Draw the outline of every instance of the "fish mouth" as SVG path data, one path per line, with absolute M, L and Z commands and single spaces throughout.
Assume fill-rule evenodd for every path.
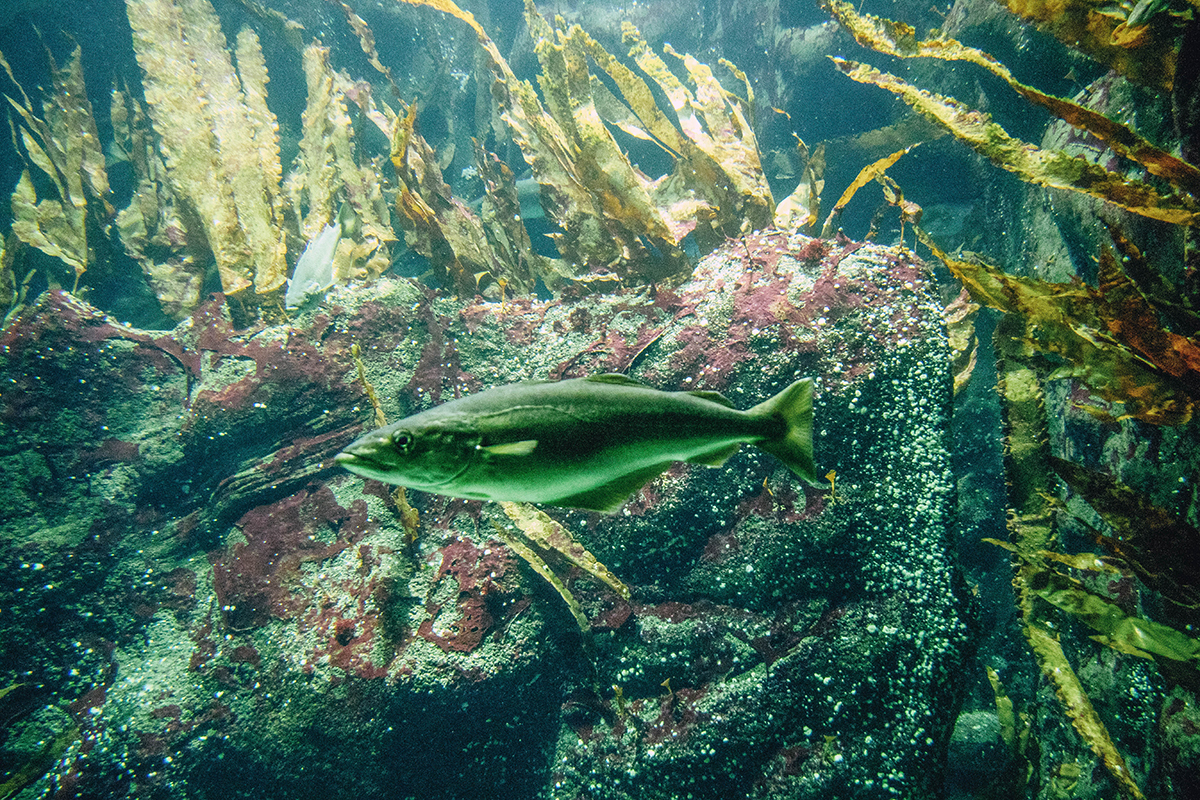
M 345 450 L 334 455 L 334 462 L 352 471 L 369 470 L 376 472 L 384 472 L 388 470 L 388 466 L 370 456 Z

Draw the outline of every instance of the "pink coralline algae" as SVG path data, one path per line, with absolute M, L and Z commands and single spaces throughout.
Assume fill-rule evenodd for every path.
M 467 653 L 478 647 L 495 621 L 489 609 L 489 601 L 507 592 L 502 582 L 513 565 L 510 553 L 499 541 L 488 542 L 482 550 L 466 539 L 455 539 L 440 549 L 441 561 L 434 587 L 447 575 L 457 581 L 458 589 L 453 618 L 449 623 L 444 622 L 443 604 L 426 602 L 426 611 L 430 616 L 419 624 L 417 633 L 423 638 L 438 645 L 442 650 Z
M 255 508 L 245 513 L 237 524 L 247 541 L 210 554 L 214 585 L 226 626 L 236 632 L 266 625 L 272 618 L 287 619 L 294 617 L 311 599 L 292 594 L 289 583 L 302 563 L 328 559 L 359 540 L 368 532 L 366 503 L 361 499 L 354 501 L 348 510 L 339 505 L 327 486 L 303 490 L 272 504 Z

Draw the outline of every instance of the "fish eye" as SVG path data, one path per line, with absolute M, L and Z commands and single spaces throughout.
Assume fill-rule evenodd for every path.
M 411 449 L 413 442 L 413 437 L 408 433 L 404 431 L 397 431 L 391 435 L 391 441 L 394 447 L 402 454 L 407 454 Z

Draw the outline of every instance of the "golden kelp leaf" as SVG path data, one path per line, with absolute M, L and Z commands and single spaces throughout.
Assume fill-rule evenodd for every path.
M 680 133 L 659 107 L 648 85 L 630 69 L 615 58 L 589 36 L 583 41 L 589 57 L 614 81 L 629 107 L 646 131 L 662 146 L 674 155 L 680 156 L 684 148 Z
M 236 39 L 237 70 L 243 91 L 246 119 L 254 155 L 250 174 L 258 178 L 248 191 L 257 187 L 266 198 L 268 206 L 265 210 L 255 202 L 255 210 L 243 224 L 266 225 L 264 229 L 247 233 L 253 247 L 257 243 L 254 265 L 254 284 L 256 293 L 262 294 L 280 289 L 287 280 L 287 248 L 283 224 L 283 198 L 281 192 L 282 170 L 277 132 L 278 126 L 275 116 L 267 106 L 267 88 L 268 77 L 259 39 L 251 28 L 242 28 Z
M 735 98 L 736 101 L 741 104 L 747 109 L 747 113 L 753 114 L 754 101 L 755 97 L 752 86 L 745 72 L 728 60 L 724 58 L 719 58 L 718 63 L 730 71 L 743 85 L 746 91 L 745 98 Z
M 942 125 L 951 133 L 1000 167 L 1016 174 L 1023 180 L 1039 185 L 1083 193 L 1146 217 L 1176 224 L 1196 224 L 1200 216 L 1195 200 L 1185 195 L 1162 195 L 1143 182 L 1125 178 L 1100 166 L 1061 151 L 1047 151 L 1012 137 L 986 114 L 968 108 L 955 100 L 919 89 L 893 75 L 881 72 L 870 66 L 831 56 L 836 67 L 854 80 L 875 85 L 893 92 L 921 114 Z
M 374 241 L 357 241 L 352 238 L 343 237 L 338 240 L 332 259 L 332 275 L 334 285 L 346 285 L 356 280 L 363 280 L 369 277 L 366 265 L 377 249 L 378 243 Z
M 12 234 L 24 242 L 50 256 L 60 260 L 73 269 L 76 276 L 83 275 L 88 263 L 88 250 L 83 221 L 73 208 L 57 201 L 48 199 L 39 202 L 28 170 L 24 170 L 11 197 L 11 204 L 13 215 Z
M 805 161 L 802 177 L 793 193 L 780 202 L 775 211 L 774 222 L 775 227 L 785 231 L 795 230 L 811 233 L 817 221 L 820 209 L 820 199 L 825 183 L 824 175 L 826 163 L 826 143 L 822 142 L 818 144 L 810 151 L 797 136 L 797 148 L 799 156 Z
M 282 169 L 280 161 L 277 118 L 267 105 L 267 84 L 269 80 L 259 39 L 252 29 L 245 27 L 237 34 L 236 45 L 237 70 L 241 80 L 245 98 L 246 112 L 258 157 L 259 169 L 264 177 L 264 189 L 273 208 L 278 208 L 282 199 L 279 192 L 282 179 Z
M 1115 225 L 1107 224 L 1108 231 L 1121 258 L 1119 268 L 1136 286 L 1137 290 L 1154 309 L 1170 322 L 1173 330 L 1187 336 L 1193 336 L 1200 332 L 1200 309 L 1197 305 L 1199 298 L 1183 296 L 1179 290 L 1164 277 L 1163 273 L 1149 262 L 1138 247 L 1123 234 Z
M 22 146 L 29 162 L 40 169 L 54 184 L 59 197 L 69 202 L 71 195 L 65 181 L 66 176 L 39 141 L 31 133 L 28 128 L 21 128 L 20 133 Z
M 1123 559 L 1145 584 L 1172 602 L 1195 612 L 1200 606 L 1200 561 L 1194 555 L 1200 551 L 1200 530 L 1175 514 L 1152 503 L 1143 495 L 1110 476 L 1058 458 L 1050 458 L 1054 470 L 1113 528 L 1114 536 L 1097 535 L 1098 542 L 1111 553 Z
M 947 326 L 954 373 L 954 391 L 956 395 L 964 389 L 969 381 L 976 363 L 979 346 L 978 338 L 975 333 L 974 320 L 981 306 L 971 301 L 965 286 L 960 293 L 943 311 L 943 318 Z
M 1005 691 L 998 674 L 991 666 L 985 666 L 986 674 L 993 689 L 996 705 L 1001 737 L 1011 751 L 1016 752 L 1018 741 L 1016 727 L 1016 716 L 1012 701 Z
M 589 79 L 590 93 L 598 113 L 607 124 L 615 126 L 629 135 L 658 145 L 669 155 L 675 155 L 644 128 L 638 116 L 608 89 L 606 85 L 595 75 L 590 75 Z
M 1107 330 L 1156 367 L 1188 386 L 1200 386 L 1200 345 L 1194 340 L 1163 329 L 1155 310 L 1138 290 L 1106 246 L 1102 251 L 1099 263 L 1098 278 L 1103 306 L 1100 313 Z
M 591 653 L 590 639 L 591 628 L 581 605 L 567 587 L 536 552 L 516 535 L 493 522 L 493 527 L 502 540 L 536 572 L 551 585 L 564 601 L 582 634 L 585 652 Z
M 678 246 L 677 230 L 659 210 L 648 193 L 649 180 L 634 170 L 611 136 L 592 101 L 585 52 L 589 38 L 578 28 L 556 33 L 529 3 L 525 11 L 543 73 L 539 78 L 546 101 L 546 109 L 529 83 L 517 79 L 495 46 L 470 15 L 445 0 L 427 3 L 413 0 L 414 4 L 429 5 L 467 21 L 476 31 L 494 79 L 492 89 L 503 118 L 542 189 L 542 202 L 548 215 L 562 230 L 555 235 L 556 245 L 576 277 L 591 271 L 602 273 L 615 269 L 628 273 L 632 267 L 654 279 L 688 267 Z M 658 260 L 641 241 L 646 237 L 664 256 Z M 474 270 L 500 274 L 492 267 Z M 651 126 L 641 127 L 657 135 Z
M 696 144 L 714 159 L 738 194 L 738 210 L 751 231 L 770 224 L 775 205 L 761 162 L 754 132 L 744 114 L 742 104 L 725 91 L 713 75 L 711 68 L 689 54 L 679 54 L 668 44 L 664 42 L 663 51 L 681 60 L 695 88 L 695 103 L 701 113 L 708 137 L 690 136 Z
M 559 553 L 571 563 L 609 587 L 624 600 L 630 599 L 629 589 L 585 548 L 574 539 L 564 527 L 543 512 L 527 504 L 507 502 L 500 502 L 501 506 L 507 515 L 530 540 L 542 548 Z
M 381 244 L 395 240 L 388 219 L 376 208 L 382 204 L 381 179 L 373 165 L 359 166 L 355 142 L 356 134 L 348 109 L 347 97 L 352 94 L 366 117 L 388 135 L 393 133 L 394 114 L 388 109 L 380 110 L 365 87 L 350 83 L 344 75 L 334 72 L 329 61 L 329 49 L 314 44 L 305 49 L 303 61 L 308 91 L 301 144 L 301 167 L 298 183 L 291 190 L 301 195 L 292 202 L 309 208 L 301 227 L 303 236 L 309 241 L 334 219 L 340 195 L 352 207 L 364 238 L 372 238 Z
M 1066 361 L 1055 369 L 1050 378 L 1077 377 L 1107 400 L 1126 403 L 1126 415 L 1156 424 L 1182 424 L 1191 418 L 1196 401 L 1169 372 L 1161 371 L 1109 332 L 1106 314 L 1111 311 L 1101 293 L 1081 283 L 1057 284 L 1007 275 L 999 270 L 949 257 L 918 228 L 920 238 L 966 287 L 975 301 L 1017 316 L 1021 339 L 1029 355 L 1052 354 Z
M 627 21 L 622 23 L 623 39 L 630 48 L 629 54 L 643 71 L 657 83 L 674 108 L 683 136 L 680 145 L 689 176 L 688 188 L 709 203 L 718 212 L 714 223 L 719 230 L 733 226 L 750 230 L 766 226 L 772 222 L 775 207 L 758 154 L 756 139 L 737 102 L 731 102 L 728 95 L 713 76 L 710 68 L 688 55 L 681 55 L 664 45 L 664 51 L 681 59 L 696 89 L 695 93 L 689 90 L 651 49 L 634 26 Z
M 1042 671 L 1055 688 L 1056 694 L 1080 736 L 1104 764 L 1123 791 L 1137 800 L 1145 797 L 1130 774 L 1126 763 L 1096 712 L 1056 638 L 1040 623 L 1030 622 L 1025 625 L 1024 632 Z
M 582 276 L 590 270 L 607 271 L 608 266 L 628 263 L 636 251 L 646 252 L 630 232 L 624 231 L 616 221 L 604 218 L 589 187 L 589 177 L 579 171 L 575 157 L 575 146 L 557 120 L 547 112 L 530 84 L 517 78 L 492 41 L 469 13 L 463 11 L 448 0 L 403 0 L 416 5 L 428 5 L 468 22 L 477 33 L 487 66 L 493 74 L 492 92 L 513 140 L 520 148 L 542 190 L 543 204 L 548 215 L 563 230 L 555 238 L 559 251 L 569 264 L 573 276 Z M 533 31 L 539 18 L 534 10 L 527 7 L 527 18 Z M 499 274 L 493 265 L 471 271 Z
M 335 204 L 336 184 L 334 174 L 334 156 L 331 141 L 338 129 L 344 130 L 351 124 L 343 101 L 334 91 L 334 76 L 329 64 L 329 50 L 314 43 L 305 48 L 302 58 L 303 67 L 306 78 L 306 105 L 302 120 L 303 124 L 298 168 L 290 188 L 294 207 L 307 209 L 299 231 L 303 240 L 310 241 L 332 222 L 336 211 Z
M 373 384 L 366 375 L 366 368 L 361 356 L 361 349 L 356 341 L 351 347 L 350 355 L 355 366 L 357 378 L 373 409 L 373 415 L 372 426 L 376 428 L 388 425 L 387 418 L 377 392 Z
M 1081 571 L 1088 571 L 1117 576 L 1121 574 L 1120 569 L 1104 561 L 1102 557 L 1094 553 L 1063 554 L 1051 551 L 1042 551 L 1038 554 L 1047 559 Z
M 433 148 L 414 130 L 417 108 L 413 103 L 405 115 L 397 119 L 390 154 L 399 185 L 396 195 L 396 206 L 409 246 L 430 260 L 431 265 L 463 295 L 474 296 L 477 285 L 474 275 L 482 272 L 498 276 L 505 274 L 503 266 L 489 244 L 479 219 L 453 197 L 450 188 L 444 181 Z
M 394 504 L 396 515 L 404 531 L 406 544 L 413 545 L 419 537 L 419 511 L 408 502 L 406 492 L 406 487 L 397 486 L 390 495 Z
M 176 208 L 179 198 L 168 184 L 167 170 L 149 124 L 144 107 L 132 93 L 114 87 L 110 104 L 114 138 L 110 146 L 127 158 L 137 181 L 137 188 L 128 205 L 117 213 L 115 223 L 124 252 L 138 263 L 164 314 L 178 320 L 186 316 L 199 302 L 209 255 L 207 247 L 188 241 L 188 234 L 201 233 L 202 227 L 197 220 L 185 226 Z
M 1049 463 L 1048 430 L 1043 390 L 1039 376 L 1022 362 L 1020 341 L 1016 335 L 1021 329 L 1021 322 L 1010 315 L 999 320 L 994 338 L 997 356 L 997 374 L 1004 430 L 1004 452 L 1008 486 L 1009 528 L 1013 541 L 1011 548 L 1027 562 L 1039 558 L 1038 553 L 1049 548 L 1054 540 L 1054 503 L 1051 499 L 1057 488 Z M 1018 602 L 1023 614 L 1032 615 L 1031 599 L 1018 590 Z
M 19 130 L 20 146 L 26 159 L 46 175 L 54 185 L 58 196 L 38 201 L 33 183 L 27 171 L 12 198 L 14 217 L 13 232 L 22 241 L 67 264 L 74 272 L 74 287 L 88 267 L 91 254 L 88 239 L 89 217 L 98 227 L 107 224 L 113 213 L 109 200 L 109 186 L 92 107 L 88 99 L 82 68 L 81 48 L 77 45 L 67 63 L 61 69 L 47 52 L 54 88 L 42 103 L 44 119 L 38 117 L 28 96 L 20 85 L 21 101 L 6 97 L 21 122 L 14 123 L 14 143 Z M 0 53 L 0 64 L 16 84 L 11 68 Z
M 109 217 L 113 210 L 107 205 L 110 192 L 105 165 L 105 157 L 100 142 L 92 107 L 88 98 L 82 67 L 81 47 L 77 45 L 65 66 L 60 70 L 51 58 L 55 89 L 45 110 L 46 119 L 61 157 L 60 167 L 67 168 L 68 185 L 72 194 L 72 202 L 77 202 L 76 197 L 87 197 L 90 201 L 104 205 L 103 218 Z
M 630 25 L 624 27 L 626 42 L 632 42 L 632 57 L 668 95 L 680 119 L 682 134 L 658 106 L 648 83 L 614 58 L 577 26 L 559 30 L 547 23 L 530 0 L 526 1 L 526 17 L 540 65 L 541 100 L 528 82 L 518 80 L 497 49 L 472 16 L 447 0 L 402 0 L 435 8 L 468 22 L 477 33 L 487 66 L 493 75 L 492 92 L 511 135 L 540 185 L 542 205 L 561 230 L 553 236 L 576 281 L 608 281 L 613 277 L 650 282 L 690 268 L 678 243 L 697 227 L 701 247 L 715 245 L 728 232 L 769 224 L 774 206 L 759 162 L 756 141 L 737 98 L 723 89 L 707 67 L 689 56 L 679 56 L 697 89 L 690 93 Z M 634 167 L 614 139 L 606 122 L 641 138 L 649 137 L 677 158 L 673 173 L 653 181 Z M 588 72 L 588 56 L 607 73 L 623 97 L 623 103 Z
M 834 206 L 822 229 L 821 238 L 829 238 L 833 233 L 833 227 L 835 220 L 841 213 L 859 189 L 876 179 L 892 166 L 904 155 L 920 144 L 916 143 L 882 158 L 863 168 L 848 187 L 844 191 Z
M 1155 655 L 1181 662 L 1192 662 L 1200 658 L 1200 642 L 1168 626 L 1146 619 L 1129 615 L 1113 602 L 1089 590 L 1078 580 L 1046 570 L 1039 575 L 1033 591 L 1040 597 L 1056 607 L 1062 609 L 1100 633 L 1097 640 L 1122 652 L 1144 658 L 1150 658 Z
M 392 125 L 387 114 L 379 110 L 366 89 L 352 84 L 343 74 L 335 73 L 330 65 L 328 49 L 314 44 L 304 50 L 303 62 L 308 90 L 300 149 L 300 167 L 288 184 L 293 206 L 308 208 L 301 227 L 302 234 L 309 242 L 334 219 L 337 205 L 344 201 L 359 226 L 351 246 L 345 237 L 339 244 L 334 273 L 336 283 L 375 277 L 388 267 L 381 262 L 390 262 L 388 245 L 396 239 L 383 196 L 382 181 L 374 164 L 358 164 L 355 129 L 349 114 L 348 96 L 353 95 L 366 118 L 376 125 L 383 125 L 388 134 L 392 134 Z
M 212 225 L 213 229 L 240 229 L 236 246 L 244 245 L 248 251 L 235 254 L 231 251 L 235 243 L 231 240 L 225 257 L 244 262 L 257 293 L 276 290 L 284 284 L 286 271 L 279 255 L 282 220 L 276 217 L 266 198 L 280 191 L 274 176 L 281 174 L 280 166 L 262 167 L 262 159 L 270 157 L 265 150 L 260 151 L 259 129 L 248 106 L 241 76 L 233 69 L 226 40 L 217 17 L 208 0 L 175 0 L 184 28 L 173 34 L 195 60 L 193 66 L 203 98 L 195 97 L 196 87 L 176 83 L 181 76 L 154 75 L 165 86 L 170 80 L 176 108 L 188 103 L 203 110 L 216 144 L 215 152 L 202 155 L 218 164 L 218 176 L 230 191 L 235 217 Z M 244 53 L 252 71 L 261 69 L 260 80 L 266 77 L 256 36 L 250 34 Z M 148 75 L 149 58 L 138 61 Z M 156 129 L 162 122 L 160 114 L 155 120 Z
M 505 280 L 510 293 L 521 294 L 532 292 L 540 276 L 550 289 L 558 289 L 571 280 L 571 274 L 563 260 L 542 256 L 533 249 L 528 232 L 521 219 L 521 206 L 514 177 L 510 169 L 495 155 L 486 151 L 478 141 L 473 139 L 477 169 L 485 189 L 485 199 L 481 207 L 480 215 L 486 237 L 499 262 L 503 264 L 504 274 L 490 277 Z
M 1124 760 L 1090 702 L 1057 639 L 1038 618 L 1035 589 L 1046 569 L 1040 553 L 1048 549 L 1054 539 L 1055 485 L 1049 462 L 1048 431 L 1043 392 L 1038 376 L 1022 362 L 1017 336 L 1022 324 L 1014 315 L 1006 315 L 999 321 L 995 335 L 998 380 L 1005 437 L 1005 459 L 1010 509 L 1008 522 L 1013 540 L 1011 545 L 999 542 L 1019 556 L 1013 582 L 1023 630 L 1043 674 L 1056 689 L 1056 696 L 1083 740 L 1093 750 L 1126 793 L 1139 800 L 1144 796 L 1132 778 Z
M 155 131 L 160 138 L 172 187 L 197 212 L 184 218 L 187 224 L 201 228 L 187 233 L 190 242 L 207 242 L 215 258 L 224 292 L 231 295 L 251 288 L 254 262 L 248 231 L 252 229 L 261 250 L 273 259 L 277 237 L 265 198 L 258 151 L 253 148 L 253 132 L 248 123 L 238 77 L 234 71 L 219 22 L 208 0 L 127 0 L 128 14 L 133 31 L 134 53 L 143 72 L 143 89 Z M 249 225 L 242 226 L 243 206 Z
M 650 181 L 634 168 L 603 122 L 592 100 L 585 45 L 589 38 L 579 26 L 572 26 L 565 32 L 553 30 L 528 2 L 526 13 L 541 69 L 539 81 L 547 109 L 564 134 L 572 162 L 572 171 L 587 190 L 590 208 L 582 204 L 573 204 L 571 211 L 608 233 L 623 250 L 631 254 L 644 250 L 638 237 L 647 236 L 670 259 L 682 262 L 682 254 L 648 190 Z M 558 222 L 566 228 L 564 240 L 572 237 L 569 218 Z M 586 252 L 582 241 L 570 251 Z M 675 272 L 687 265 L 675 263 Z
M 1002 0 L 1008 9 L 1019 16 L 1035 21 L 1039 27 L 1057 38 L 1068 46 L 1079 50 L 1136 82 L 1166 90 L 1172 87 L 1177 57 L 1173 40 L 1169 32 L 1165 32 L 1133 50 L 1114 43 L 1114 31 L 1124 23 L 1123 17 L 1109 15 L 1105 3 L 1090 0 Z
M 483 29 L 474 18 L 472 14 L 459 8 L 452 0 L 397 0 L 411 5 L 430 7 L 455 17 L 469 24 L 482 41 L 491 41 Z
M 367 23 L 346 3 L 340 3 L 349 24 L 359 39 L 361 47 L 371 66 L 384 76 L 396 96 L 401 96 L 399 88 L 394 79 L 390 69 L 380 61 L 376 47 L 374 35 Z
M 16 299 L 16 281 L 12 266 L 16 248 L 7 248 L 4 237 L 0 232 L 0 307 L 7 312 L 14 304 Z
M 1145 166 L 1150 173 L 1169 181 L 1178 187 L 1193 194 L 1200 194 L 1200 169 L 1155 146 L 1132 130 L 1100 113 L 1068 100 L 1045 94 L 1016 80 L 1007 67 L 986 53 L 945 37 L 917 40 L 915 29 L 904 23 L 856 12 L 851 4 L 842 0 L 828 0 L 827 6 L 842 25 L 847 28 L 859 43 L 883 53 L 898 57 L 928 57 L 951 61 L 966 61 L 982 67 L 1003 80 L 1026 99 L 1045 108 L 1071 125 L 1092 134 L 1118 154 Z

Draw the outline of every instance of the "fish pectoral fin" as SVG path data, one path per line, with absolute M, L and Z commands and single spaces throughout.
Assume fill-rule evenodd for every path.
M 667 469 L 674 462 L 664 462 L 617 478 L 603 485 L 572 495 L 550 501 L 551 505 L 577 508 L 607 513 L 615 512 L 636 492 L 644 485 Z
M 722 466 L 726 460 L 738 452 L 741 445 L 740 443 L 735 443 L 714 450 L 699 454 L 687 459 L 687 463 L 700 464 L 715 467 Z
M 534 439 L 530 439 L 492 445 L 482 445 L 476 448 L 491 455 L 510 456 L 521 456 L 528 455 L 534 451 L 538 444 L 538 440 Z

